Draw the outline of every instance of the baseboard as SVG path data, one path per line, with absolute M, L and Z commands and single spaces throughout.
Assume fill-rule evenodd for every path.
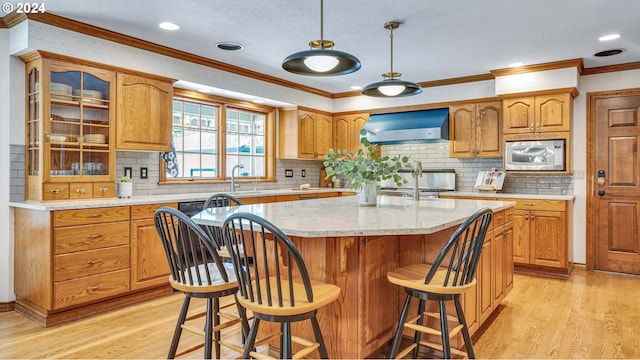
M 0 312 L 4 312 L 13 311 L 15 308 L 15 301 L 11 301 L 9 302 L 0 302 Z

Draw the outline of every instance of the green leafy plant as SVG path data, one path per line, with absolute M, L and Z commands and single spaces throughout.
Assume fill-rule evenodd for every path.
M 363 129 L 360 132 L 360 143 L 364 145 L 365 149 L 359 149 L 353 154 L 349 153 L 346 149 L 329 149 L 329 152 L 325 156 L 324 164 L 327 176 L 326 179 L 332 178 L 336 175 L 344 175 L 350 182 L 350 186 L 357 190 L 363 189 L 366 184 L 376 180 L 378 189 L 380 187 L 379 183 L 384 180 L 392 179 L 399 187 L 407 182 L 397 172 L 402 169 L 410 168 L 409 160 L 409 156 L 376 156 L 376 151 L 377 145 L 371 143 L 366 137 L 367 133 L 374 134 L 373 132 Z
M 126 175 L 124 176 L 123 176 L 118 180 L 121 182 L 132 182 L 132 178 L 130 176 Z

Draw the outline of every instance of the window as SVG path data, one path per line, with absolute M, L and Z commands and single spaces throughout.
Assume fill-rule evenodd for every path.
M 187 97 L 174 97 L 173 105 L 172 133 L 177 171 L 173 177 L 161 156 L 161 168 L 164 175 L 161 182 L 189 181 L 224 181 L 230 178 L 233 166 L 237 164 L 244 165 L 235 176 L 266 179 L 273 178 L 275 137 L 271 132 L 275 132 L 273 109 L 264 107 L 248 108 L 229 102 L 203 101 L 200 95 L 198 100 Z

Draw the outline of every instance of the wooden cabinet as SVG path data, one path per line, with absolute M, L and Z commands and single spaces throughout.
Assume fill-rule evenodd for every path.
M 361 114 L 337 115 L 333 116 L 333 148 L 342 150 L 346 149 L 350 153 L 355 153 L 359 149 L 364 149 L 364 147 L 360 142 L 361 134 L 360 136 L 360 131 L 364 126 L 368 120 L 370 114 L 365 113 Z
M 572 93 L 561 93 L 556 94 L 528 96 L 513 98 L 507 98 L 503 100 L 504 116 L 504 134 L 527 134 L 557 132 L 567 132 L 571 130 L 572 110 Z
M 451 140 L 450 143 L 450 157 L 459 158 L 498 158 L 502 157 L 502 102 L 473 103 L 458 105 L 450 107 L 449 114 Z
M 172 137 L 172 112 L 173 80 L 169 79 L 123 73 L 117 73 L 117 110 L 116 149 L 155 151 L 168 151 Z
M 168 284 L 169 280 L 170 271 L 162 242 L 156 230 L 154 219 L 154 214 L 157 209 L 163 206 L 168 206 L 173 208 L 177 208 L 177 203 L 169 203 L 167 204 L 159 204 L 137 205 L 131 206 L 131 289 L 134 290 Z
M 106 185 L 114 181 L 115 163 L 113 142 L 115 111 L 115 72 L 98 67 L 91 63 L 71 60 L 57 55 L 44 52 L 35 52 L 21 57 L 26 63 L 27 90 L 26 129 L 26 200 L 60 200 L 115 196 L 113 185 Z M 102 182 L 98 189 L 103 191 L 93 192 L 95 182 Z
M 333 145 L 332 135 L 333 131 L 333 123 L 331 115 L 323 113 L 294 109 L 292 110 L 281 110 L 279 120 L 279 150 L 278 155 L 280 158 L 293 159 L 324 159 L 324 156 Z

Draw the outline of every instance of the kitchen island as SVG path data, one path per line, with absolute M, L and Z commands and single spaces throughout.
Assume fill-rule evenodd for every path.
M 337 301 L 319 310 L 318 315 L 330 358 L 365 358 L 392 339 L 405 291 L 387 281 L 386 272 L 413 263 L 423 263 L 433 260 L 455 228 L 481 207 L 489 207 L 496 213 L 486 240 L 477 276 L 478 286 L 465 294 L 463 304 L 471 332 L 475 331 L 500 303 L 512 286 L 513 275 L 512 248 L 511 202 L 443 199 L 422 200 L 417 202 L 405 197 L 378 197 L 378 207 L 360 207 L 356 197 L 311 200 L 305 201 L 247 205 L 206 210 L 192 217 L 195 222 L 204 225 L 220 226 L 229 215 L 239 212 L 249 212 L 265 218 L 273 223 L 292 239 L 302 254 L 312 279 L 335 284 L 343 290 Z M 308 323 L 294 327 L 294 333 L 299 332 L 303 337 L 311 338 Z

